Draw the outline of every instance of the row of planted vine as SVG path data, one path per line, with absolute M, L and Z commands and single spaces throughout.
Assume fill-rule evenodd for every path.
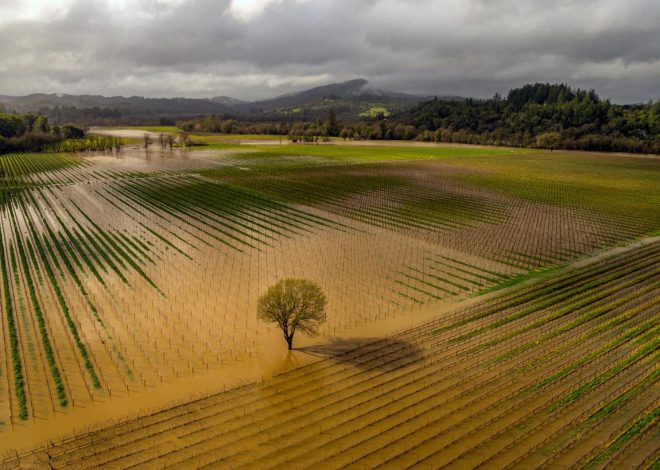
M 20 457 L 60 468 L 69 465 L 88 467 L 103 465 L 125 466 L 145 464 L 168 468 L 199 465 L 272 468 L 294 462 L 299 467 L 358 465 L 365 467 L 452 466 L 589 467 L 610 461 L 628 449 L 628 457 L 648 462 L 648 448 L 632 446 L 637 440 L 652 438 L 657 409 L 660 314 L 660 244 L 655 244 L 579 269 L 557 273 L 532 286 L 522 287 L 395 336 L 353 349 L 339 356 L 282 374 L 268 381 L 219 394 L 69 440 L 65 447 L 41 454 Z M 161 451 L 164 440 L 169 444 L 166 452 Z
M 33 318 L 37 349 L 44 357 L 45 383 L 57 406 L 68 406 L 81 397 L 128 391 L 203 371 L 253 351 L 264 330 L 251 313 L 259 293 L 280 276 L 315 277 L 333 299 L 326 332 L 336 334 L 404 312 L 410 315 L 422 303 L 478 293 L 532 279 L 528 270 L 555 266 L 648 232 L 655 219 L 641 220 L 650 213 L 627 214 L 612 200 L 607 219 L 597 209 L 598 196 L 553 184 L 542 188 L 554 194 L 559 186 L 566 190 L 565 197 L 538 197 L 538 183 L 526 181 L 509 192 L 481 185 L 457 183 L 461 174 L 438 162 L 332 166 L 297 172 L 259 171 L 230 162 L 215 163 L 187 155 L 150 156 L 136 163 L 128 152 L 109 161 L 63 155 L 52 162 L 42 155 L 4 156 L 2 190 L 3 297 L 8 371 L 12 370 L 12 412 L 22 420 L 42 412 L 33 405 L 43 395 L 35 382 L 40 378 L 30 357 L 28 329 L 21 321 L 28 311 Z M 584 340 L 582 361 L 615 355 L 630 343 L 626 333 L 638 338 L 649 330 L 636 330 L 635 322 L 656 305 L 647 302 L 656 292 L 651 266 L 638 263 L 630 270 L 595 271 L 571 278 L 576 284 L 541 288 L 537 304 L 531 296 L 504 309 L 473 313 L 430 341 L 421 333 L 407 346 L 388 348 L 384 361 L 399 371 L 398 362 L 414 365 L 418 352 L 440 347 L 428 370 L 419 374 L 426 381 L 439 372 L 435 361 L 450 360 L 455 351 L 488 367 L 502 388 L 511 384 L 499 367 L 520 372 L 527 355 L 548 347 L 533 360 L 551 360 L 553 351 L 571 368 L 539 389 L 543 391 L 572 380 L 583 365 L 570 359 L 571 350 L 561 346 L 571 333 Z M 180 431 L 192 454 L 214 437 L 211 424 L 199 433 Z M 601 354 L 597 346 L 611 328 L 627 330 Z M 539 383 L 564 370 L 557 363 L 552 371 L 537 368 Z M 222 445 L 213 444 L 208 455 L 213 464 Z M 304 421 L 308 434 L 319 421 Z M 466 372 L 457 361 L 456 379 Z M 221 170 L 196 172 L 218 164 Z M 412 386 L 401 375 L 401 388 Z M 634 309 L 635 295 L 643 300 Z M 366 439 L 362 451 L 374 443 Z M 352 388 L 346 388 L 348 404 Z

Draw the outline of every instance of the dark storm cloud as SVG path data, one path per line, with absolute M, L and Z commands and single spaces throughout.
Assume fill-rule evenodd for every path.
M 608 1 L 446 0 L 100 0 L 0 0 L 0 94 L 19 94 L 39 91 L 157 96 L 210 96 L 224 94 L 246 98 L 258 98 L 334 81 L 363 76 L 379 87 L 422 94 L 454 94 L 486 97 L 530 81 L 560 81 L 583 87 L 596 87 L 602 95 L 621 102 L 660 98 L 660 7 L 655 0 Z

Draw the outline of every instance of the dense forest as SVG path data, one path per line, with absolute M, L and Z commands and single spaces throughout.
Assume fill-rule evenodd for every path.
M 655 153 L 660 153 L 660 100 L 642 105 L 615 105 L 606 100 L 601 100 L 594 90 L 584 91 L 563 85 L 537 84 L 511 90 L 505 100 L 498 96 L 486 101 L 467 100 L 459 102 L 450 102 L 435 100 L 422 103 L 381 126 L 384 138 L 419 138 L 426 140 L 547 148 Z

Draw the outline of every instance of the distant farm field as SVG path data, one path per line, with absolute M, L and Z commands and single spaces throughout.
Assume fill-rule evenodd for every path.
M 9 453 L 5 468 L 22 465 L 143 467 L 232 466 L 360 467 L 455 466 L 598 468 L 627 461 L 652 466 L 658 457 L 658 323 L 660 319 L 660 159 L 646 156 L 538 151 L 468 146 L 239 143 L 217 137 L 192 136 L 206 145 L 174 150 L 130 147 L 117 154 L 13 154 L 0 156 L 0 252 L 2 324 L 0 368 L 0 452 Z M 285 276 L 317 281 L 328 297 L 328 320 L 319 339 L 296 338 L 297 351 L 288 357 L 276 328 L 257 322 L 256 301 L 267 287 Z M 59 443 L 70 432 L 80 437 Z M 120 423 L 102 428 L 109 419 Z

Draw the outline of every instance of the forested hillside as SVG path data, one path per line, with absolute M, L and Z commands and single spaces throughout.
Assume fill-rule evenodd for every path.
M 600 98 L 594 90 L 585 91 L 567 86 L 536 83 L 511 90 L 504 99 L 497 95 L 492 99 L 483 101 L 469 99 L 462 101 L 448 101 L 434 100 L 423 103 L 387 122 L 379 122 L 375 130 L 372 125 L 368 131 L 371 138 L 378 137 L 399 139 L 406 138 L 426 140 L 548 148 L 656 153 L 660 152 L 660 101 L 636 105 L 616 105 Z
M 410 140 L 558 149 L 660 153 L 660 101 L 631 105 L 618 105 L 600 98 L 594 90 L 575 89 L 563 84 L 556 85 L 536 83 L 511 90 L 505 98 L 498 95 L 489 100 L 465 99 L 434 99 L 420 103 L 411 108 L 392 115 L 378 114 L 370 117 L 362 116 L 358 121 L 346 121 L 336 114 L 332 108 L 326 111 L 326 119 L 297 119 L 254 122 L 210 116 L 176 123 L 184 130 L 206 132 L 288 134 L 293 141 L 313 142 L 326 137 L 378 140 Z

